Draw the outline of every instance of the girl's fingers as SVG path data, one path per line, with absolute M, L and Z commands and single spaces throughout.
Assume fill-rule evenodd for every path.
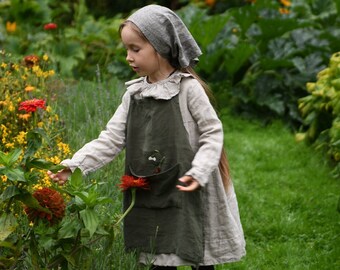
M 200 185 L 195 179 L 190 176 L 184 176 L 180 178 L 179 181 L 185 184 L 185 186 L 179 185 L 175 186 L 181 191 L 190 192 L 195 190 L 199 188 L 200 186 Z

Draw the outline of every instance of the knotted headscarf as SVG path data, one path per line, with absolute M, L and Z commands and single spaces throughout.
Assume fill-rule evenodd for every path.
M 157 5 L 149 5 L 140 9 L 131 15 L 127 20 L 135 24 L 159 54 L 170 61 L 170 63 L 176 67 L 183 67 L 193 66 L 198 62 L 198 58 L 202 53 L 199 47 L 189 31 L 181 19 L 171 9 Z

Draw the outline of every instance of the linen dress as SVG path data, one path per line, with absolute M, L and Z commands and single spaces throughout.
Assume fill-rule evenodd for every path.
M 145 77 L 126 82 L 127 90 L 123 97 L 122 102 L 108 123 L 105 130 L 101 132 L 98 138 L 88 143 L 73 155 L 72 159 L 65 160 L 61 163 L 71 169 L 80 168 L 84 174 L 97 170 L 112 160 L 124 149 L 126 142 L 125 134 L 126 130 L 126 123 L 131 97 L 142 99 L 149 97 L 159 100 L 168 100 L 178 95 L 181 114 L 190 145 L 195 154 L 190 169 L 185 174 L 190 175 L 199 182 L 203 190 L 204 214 L 203 234 L 204 238 L 204 255 L 199 265 L 213 265 L 236 261 L 240 260 L 246 254 L 244 236 L 239 214 L 237 201 L 233 186 L 229 187 L 228 192 L 225 191 L 218 166 L 223 144 L 223 132 L 222 125 L 201 85 L 190 74 L 177 71 L 168 78 L 152 84 L 148 83 Z M 154 254 L 140 253 L 140 262 L 164 266 L 196 265 L 194 263 L 184 260 L 175 254 Z

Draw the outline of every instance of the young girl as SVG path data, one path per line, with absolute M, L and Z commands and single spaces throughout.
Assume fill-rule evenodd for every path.
M 127 51 L 126 59 L 131 67 L 140 77 L 126 83 L 127 89 L 121 104 L 98 138 L 88 143 L 71 158 L 61 163 L 69 168 L 55 174 L 49 173 L 53 180 L 63 184 L 75 168 L 80 168 L 86 174 L 99 168 L 111 161 L 125 148 L 125 174 L 145 178 L 150 186 L 150 190 L 137 190 L 136 204 L 124 221 L 124 237 L 127 250 L 141 250 L 139 261 L 145 264 L 152 262 L 152 269 L 174 269 L 178 266 L 189 265 L 194 269 L 214 269 L 213 265 L 236 261 L 245 255 L 245 242 L 239 215 L 236 197 L 228 172 L 227 161 L 223 151 L 223 129 L 205 91 L 205 85 L 193 71 L 192 66 L 198 61 L 201 51 L 193 38 L 179 17 L 167 8 L 156 5 L 149 5 L 139 10 L 129 17 L 120 27 L 121 39 Z M 130 204 L 130 192 L 124 192 L 124 208 Z

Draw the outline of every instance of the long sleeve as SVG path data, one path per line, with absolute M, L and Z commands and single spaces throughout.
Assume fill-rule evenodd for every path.
M 186 101 L 186 106 L 184 105 L 188 112 L 184 109 L 181 109 L 185 126 L 186 126 L 189 134 L 189 138 L 197 152 L 192 162 L 192 168 L 185 175 L 190 175 L 198 181 L 201 186 L 205 186 L 209 180 L 212 171 L 218 167 L 219 162 L 223 145 L 223 131 L 222 124 L 210 102 L 208 97 L 199 82 L 193 79 L 184 79 L 182 82 L 182 87 L 181 91 Z
M 71 157 L 73 158 L 62 161 L 62 164 L 70 168 L 72 171 L 79 167 L 84 174 L 94 171 L 105 165 L 114 159 L 125 147 L 125 136 L 126 120 L 128 112 L 130 96 L 126 93 L 123 97 L 123 100 L 112 117 L 107 124 L 105 130 L 101 131 L 100 135 L 95 139 L 86 144 Z

